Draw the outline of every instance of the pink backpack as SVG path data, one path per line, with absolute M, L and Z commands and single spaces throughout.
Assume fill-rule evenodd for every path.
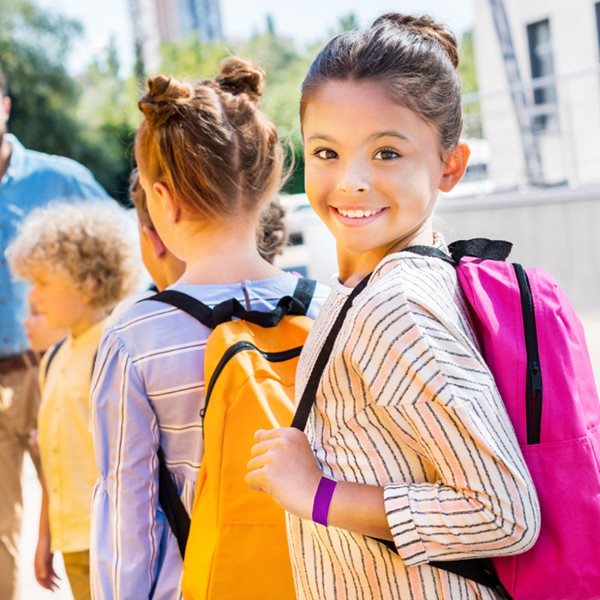
M 537 269 L 524 269 L 521 265 L 504 262 L 513 246 L 507 242 L 474 239 L 456 242 L 449 247 L 453 259 L 432 247 L 419 246 L 406 249 L 421 255 L 436 256 L 453 263 L 472 318 L 483 356 L 493 375 L 515 430 L 519 444 L 536 487 L 541 509 L 541 533 L 533 548 L 520 555 L 491 559 L 502 586 L 495 584 L 493 570 L 485 567 L 485 561 L 446 562 L 437 565 L 481 582 L 487 578 L 502 597 L 517 600 L 598 600 L 600 596 L 600 404 L 582 326 L 566 297 L 551 276 Z

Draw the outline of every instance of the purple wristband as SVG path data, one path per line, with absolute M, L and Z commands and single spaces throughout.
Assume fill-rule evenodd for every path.
M 322 476 L 319 482 L 313 503 L 312 518 L 313 521 L 327 527 L 328 523 L 328 514 L 332 498 L 337 482 L 324 476 Z

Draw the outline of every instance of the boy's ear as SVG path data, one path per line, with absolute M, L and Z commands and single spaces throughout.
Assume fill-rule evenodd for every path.
M 167 253 L 167 249 L 162 240 L 155 229 L 147 226 L 142 226 L 142 233 L 146 238 L 150 244 L 155 258 L 159 259 L 163 257 Z
M 94 277 L 88 276 L 85 281 L 84 290 L 86 290 L 82 293 L 81 298 L 85 304 L 90 304 L 93 298 L 97 295 L 100 290 L 100 282 Z
M 440 181 L 439 188 L 442 192 L 450 192 L 463 176 L 466 170 L 468 161 L 470 154 L 470 147 L 464 142 L 461 142 L 450 152 L 445 161 L 442 177 Z
M 7 122 L 10 116 L 11 106 L 11 98 L 7 96 L 0 96 L 0 99 L 3 105 L 3 107 L 5 115 L 5 119 Z
M 166 183 L 160 182 L 156 182 L 152 185 L 154 190 L 161 200 L 163 204 L 163 208 L 167 213 L 169 222 L 176 223 L 181 219 L 181 208 L 177 199 Z

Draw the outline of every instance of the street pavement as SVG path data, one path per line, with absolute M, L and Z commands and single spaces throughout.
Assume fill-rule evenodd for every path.
M 33 563 L 37 538 L 37 529 L 41 496 L 41 491 L 33 465 L 27 456 L 23 475 L 24 501 L 23 527 L 21 542 L 21 600 L 72 600 L 72 596 L 64 573 L 64 569 L 60 555 L 55 556 L 55 569 L 61 580 L 60 589 L 53 593 L 45 590 L 39 586 L 35 580 L 33 568 Z M 600 310 L 585 313 L 581 315 L 585 330 L 593 365 L 595 369 L 596 381 L 600 383 Z

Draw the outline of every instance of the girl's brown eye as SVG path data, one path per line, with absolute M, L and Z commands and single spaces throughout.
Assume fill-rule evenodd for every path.
M 400 157 L 400 154 L 396 151 L 392 149 L 380 149 L 375 155 L 375 159 L 380 160 L 392 160 Z
M 328 160 L 337 158 L 337 153 L 332 150 L 325 148 L 321 148 L 314 151 L 313 155 L 323 160 Z

